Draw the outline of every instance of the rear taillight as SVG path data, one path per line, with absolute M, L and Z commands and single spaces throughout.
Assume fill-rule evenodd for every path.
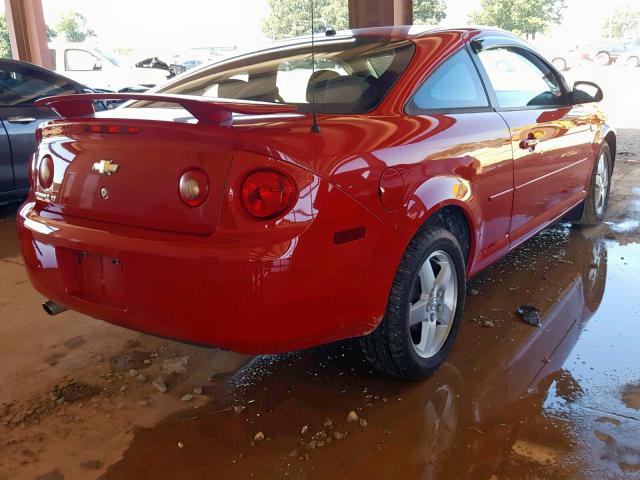
M 178 189 L 181 200 L 187 205 L 191 207 L 196 207 L 202 205 L 208 197 L 209 189 L 209 180 L 207 174 L 203 171 L 199 169 L 193 169 L 186 172 L 180 177 Z
M 50 155 L 45 155 L 40 161 L 38 169 L 38 181 L 41 188 L 45 190 L 50 188 L 53 182 L 54 168 L 54 163 Z
M 249 214 L 257 218 L 264 219 L 275 218 L 290 209 L 293 204 L 296 194 L 296 187 L 292 179 L 283 173 L 276 170 L 266 169 L 255 171 L 248 175 L 243 182 L 241 189 L 241 198 L 243 206 Z

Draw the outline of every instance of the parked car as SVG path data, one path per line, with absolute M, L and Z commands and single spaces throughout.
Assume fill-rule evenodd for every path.
M 294 61 L 313 55 L 310 38 L 296 39 L 217 63 L 177 78 L 148 94 L 69 95 L 40 100 L 37 105 L 53 108 L 64 118 L 42 125 L 34 158 L 31 196 L 18 212 L 17 224 L 26 268 L 34 287 L 51 300 L 44 309 L 53 314 L 70 308 L 114 323 L 154 334 L 251 353 L 288 351 L 357 336 L 365 356 L 376 369 L 404 378 L 422 378 L 439 367 L 450 351 L 461 324 L 467 280 L 563 216 L 583 225 L 595 225 L 605 217 L 617 139 L 597 104 L 603 93 L 594 83 L 576 82 L 571 89 L 556 69 L 521 39 L 500 30 L 467 28 L 444 30 L 386 27 L 316 37 L 315 56 L 326 61 L 324 69 L 296 71 Z M 107 112 L 93 112 L 92 101 L 125 98 L 132 102 Z
M 52 95 L 96 92 L 79 83 L 38 66 L 24 62 L 0 58 L 0 204 L 25 198 L 29 189 L 28 170 L 35 146 L 35 130 L 40 123 L 59 116 L 50 109 L 36 106 L 34 101 Z M 97 109 L 105 109 L 104 105 L 100 105 Z
M 49 45 L 52 60 L 53 68 L 57 72 L 93 88 L 116 91 L 139 86 L 150 88 L 166 82 L 170 72 L 162 68 L 139 67 L 126 65 L 113 54 L 106 50 L 87 43 L 68 43 L 56 42 Z
M 562 72 L 578 67 L 582 64 L 582 59 L 581 54 L 577 46 L 564 45 L 557 41 L 547 40 L 539 40 L 533 44 L 534 48 L 547 60 L 551 62 L 556 69 Z
M 620 57 L 624 58 L 629 51 L 640 49 L 640 36 L 620 39 L 605 39 L 588 48 L 590 59 L 601 65 L 609 65 L 615 62 L 617 62 Z

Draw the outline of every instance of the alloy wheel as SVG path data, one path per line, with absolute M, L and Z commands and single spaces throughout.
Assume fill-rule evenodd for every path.
M 607 196 L 609 185 L 609 171 L 606 157 L 604 153 L 600 153 L 598 160 L 595 181 L 595 192 L 594 199 L 596 214 L 599 216 L 603 215 L 605 209 Z
M 447 339 L 451 330 L 456 310 L 458 293 L 458 282 L 454 264 L 449 254 L 440 249 L 431 253 L 421 265 L 413 290 L 409 306 L 409 327 L 413 346 L 416 354 L 423 358 L 430 358 L 434 356 L 441 350 Z

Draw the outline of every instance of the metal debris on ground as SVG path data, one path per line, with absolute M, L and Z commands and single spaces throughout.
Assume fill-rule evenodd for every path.
M 516 309 L 516 313 L 520 315 L 526 323 L 533 326 L 538 327 L 542 326 L 540 317 L 541 313 L 539 309 L 532 305 L 529 304 L 520 306 Z

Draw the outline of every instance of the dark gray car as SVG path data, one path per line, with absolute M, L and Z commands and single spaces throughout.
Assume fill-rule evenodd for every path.
M 74 81 L 41 67 L 29 63 L 5 59 L 0 60 L 0 204 L 23 198 L 27 194 L 29 186 L 28 175 L 28 167 L 34 150 L 35 130 L 39 124 L 57 116 L 52 110 L 35 107 L 34 101 L 40 98 L 55 95 L 91 92 L 88 88 Z

